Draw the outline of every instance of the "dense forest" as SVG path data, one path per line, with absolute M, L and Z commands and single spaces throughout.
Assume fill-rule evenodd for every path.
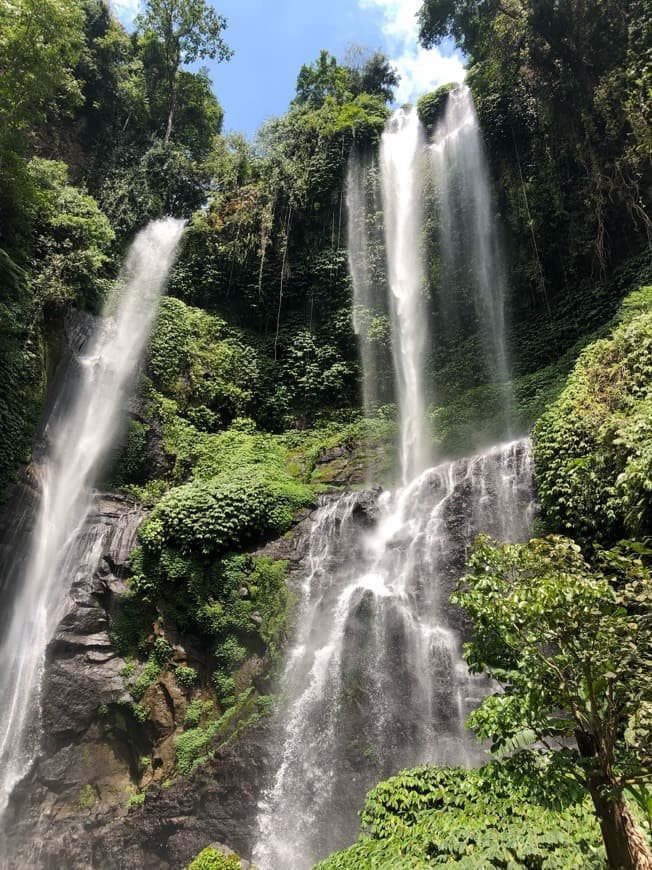
M 11 0 L 0 7 L 0 487 L 5 531 L 19 499 L 34 493 L 44 422 L 74 317 L 100 314 L 120 280 L 120 265 L 135 234 L 151 220 L 172 214 L 188 222 L 156 321 L 126 424 L 97 488 L 117 494 L 143 518 L 120 592 L 106 607 L 113 655 L 119 657 L 122 695 L 95 708 L 79 746 L 113 745 L 125 771 L 112 792 L 87 773 L 57 788 L 57 799 L 90 825 L 112 825 L 106 839 L 134 836 L 189 788 L 200 794 L 269 716 L 284 653 L 295 626 L 296 569 L 282 544 L 326 492 L 396 482 L 397 392 L 392 380 L 392 335 L 387 311 L 368 312 L 366 335 L 380 361 L 380 398 L 365 417 L 347 248 L 347 170 L 353 158 L 376 173 L 375 156 L 393 106 L 399 74 L 384 53 L 358 48 L 338 59 L 325 50 L 298 70 L 296 92 L 285 114 L 266 123 L 253 140 L 222 132 L 223 112 L 202 60 L 231 58 L 227 21 L 203 0 L 147 0 L 129 33 L 103 0 Z M 423 292 L 431 338 L 426 357 L 434 454 L 439 462 L 465 456 L 505 439 L 502 398 L 512 396 L 512 436 L 532 434 L 539 511 L 529 543 L 478 539 L 452 599 L 466 625 L 465 656 L 470 672 L 491 676 L 492 686 L 467 723 L 496 756 L 479 768 L 423 766 L 383 780 L 366 796 L 359 842 L 318 864 L 325 869 L 398 867 L 651 868 L 652 849 L 652 2 L 643 0 L 425 0 L 419 13 L 420 39 L 425 48 L 450 37 L 463 51 L 487 155 L 508 276 L 505 316 L 510 381 L 497 384 L 486 367 L 480 315 L 473 303 L 469 261 L 456 263 L 457 316 L 452 328 L 442 287 L 436 187 L 426 191 Z M 241 850 L 239 839 L 198 830 L 179 850 L 191 870 L 248 866 L 217 841 Z M 427 135 L 433 135 L 454 85 L 446 85 L 418 99 L 417 113 Z M 112 851 L 99 851 L 90 867 L 125 867 Z M 46 852 L 39 866 L 66 866 L 66 851 Z M 387 279 L 376 251 L 379 282 Z

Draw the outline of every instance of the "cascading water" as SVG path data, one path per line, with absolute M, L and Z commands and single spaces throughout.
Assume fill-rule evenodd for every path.
M 448 95 L 444 115 L 436 127 L 430 151 L 438 200 L 440 255 L 440 291 L 442 308 L 452 321 L 457 317 L 456 302 L 463 294 L 459 292 L 461 287 L 468 287 L 474 301 L 477 326 L 485 348 L 485 368 L 488 382 L 501 386 L 503 429 L 508 433 L 511 425 L 511 394 L 508 384 L 510 375 L 505 332 L 505 304 L 507 277 L 489 179 L 489 172 L 480 129 L 471 91 L 462 84 Z
M 123 423 L 129 392 L 137 372 L 165 282 L 175 257 L 185 222 L 169 218 L 151 223 L 137 235 L 130 249 L 120 284 L 121 292 L 114 315 L 97 322 L 95 334 L 79 352 L 77 379 L 72 393 L 64 388 L 45 428 L 46 456 L 40 470 L 40 503 L 27 554 L 19 575 L 13 578 L 14 599 L 0 651 L 0 814 L 4 811 L 15 784 L 26 774 L 40 743 L 39 697 L 46 647 L 61 615 L 72 580 L 69 569 L 79 555 L 75 542 L 82 530 L 92 501 L 92 487 Z M 84 564 L 91 565 L 96 557 L 92 541 L 84 541 Z
M 426 150 L 416 112 L 400 110 L 391 118 L 382 140 L 380 162 L 393 354 L 400 423 L 401 488 L 393 493 L 376 490 L 325 498 L 312 526 L 307 571 L 298 595 L 297 630 L 281 681 L 281 695 L 277 717 L 276 775 L 260 806 L 254 862 L 263 870 L 305 870 L 320 858 L 355 839 L 358 810 L 368 787 L 401 768 L 421 763 L 471 764 L 480 752 L 463 727 L 468 714 L 487 688 L 482 679 L 470 677 L 462 660 L 459 615 L 448 601 L 479 532 L 512 541 L 527 538 L 533 506 L 532 465 L 528 440 L 499 445 L 484 454 L 425 470 L 431 457 L 423 373 L 427 339 L 423 270 L 419 253 L 422 216 L 420 207 Z M 349 168 L 348 190 L 350 259 L 355 302 L 372 310 L 385 283 L 374 284 L 370 267 L 367 207 L 358 163 Z M 363 348 L 362 366 L 369 365 Z
M 379 402 L 379 369 L 376 351 L 372 339 L 373 320 L 377 310 L 376 275 L 373 263 L 374 238 L 370 226 L 372 218 L 369 212 L 366 182 L 374 167 L 355 155 L 349 162 L 347 174 L 347 192 L 346 196 L 347 212 L 352 217 L 347 223 L 348 264 L 353 286 L 353 327 L 359 343 L 362 368 L 363 407 L 367 416 L 371 416 L 375 407 Z
M 415 110 L 399 109 L 391 118 L 382 138 L 380 157 L 386 252 L 392 321 L 393 347 L 399 411 L 401 480 L 404 485 L 429 466 L 432 459 L 429 430 L 426 421 L 426 400 L 423 374 L 427 335 L 427 315 L 422 293 L 424 276 L 420 245 L 422 187 L 423 131 Z
M 355 840 L 357 815 L 366 791 L 380 779 L 404 767 L 425 763 L 471 763 L 479 751 L 464 730 L 464 721 L 485 690 L 484 681 L 469 676 L 461 657 L 457 615 L 448 601 L 477 534 L 483 531 L 506 541 L 526 538 L 532 511 L 532 471 L 529 443 L 525 440 L 499 446 L 488 453 L 429 469 L 397 492 L 348 493 L 324 502 L 313 525 L 308 568 L 300 591 L 297 637 L 288 657 L 282 681 L 278 766 L 274 782 L 261 806 L 254 862 L 263 870 L 304 870 L 326 854 Z

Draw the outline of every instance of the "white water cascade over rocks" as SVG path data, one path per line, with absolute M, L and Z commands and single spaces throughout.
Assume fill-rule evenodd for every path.
M 369 224 L 362 161 L 349 168 L 349 255 L 356 303 L 371 312 L 383 306 L 372 295 L 387 292 L 391 317 L 395 387 L 399 416 L 401 487 L 392 493 L 377 489 L 324 497 L 312 526 L 307 567 L 298 594 L 295 637 L 282 674 L 276 725 L 276 770 L 260 806 L 254 863 L 263 870 L 306 870 L 325 855 L 354 841 L 365 792 L 375 783 L 401 769 L 423 763 L 474 764 L 481 751 L 463 723 L 488 688 L 482 679 L 470 677 L 460 654 L 465 625 L 448 599 L 463 571 L 475 537 L 482 532 L 511 542 L 527 538 L 534 508 L 532 459 L 527 438 L 498 445 L 472 457 L 429 467 L 432 457 L 426 410 L 425 358 L 428 340 L 420 248 L 422 180 L 431 162 L 416 112 L 399 110 L 389 122 L 381 145 L 380 162 L 387 281 L 372 282 L 380 270 L 371 267 L 378 239 L 360 235 Z M 363 351 L 363 367 L 376 361 Z M 365 400 L 372 392 L 365 373 Z M 489 249 L 472 252 L 481 259 Z
M 8 571 L 9 611 L 0 649 L 3 665 L 0 675 L 0 814 L 5 809 L 14 787 L 27 772 L 38 750 L 41 739 L 39 704 L 43 669 L 47 646 L 68 602 L 69 591 L 75 580 L 75 568 L 92 573 L 103 541 L 96 535 L 89 539 L 83 528 L 93 500 L 93 488 L 101 469 L 123 426 L 131 390 L 170 269 L 174 261 L 185 222 L 170 218 L 150 223 L 133 241 L 119 284 L 119 292 L 105 318 L 95 320 L 90 334 L 80 335 L 75 362 L 46 424 L 44 460 L 33 467 L 39 485 L 39 505 L 25 555 L 17 558 L 14 571 Z

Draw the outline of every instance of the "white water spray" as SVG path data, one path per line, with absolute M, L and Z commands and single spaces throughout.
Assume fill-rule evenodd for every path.
M 5 809 L 14 786 L 25 775 L 38 749 L 41 736 L 39 725 L 39 697 L 46 647 L 59 620 L 71 582 L 71 550 L 89 511 L 94 483 L 110 448 L 114 445 L 123 424 L 128 396 L 140 363 L 162 291 L 175 257 L 185 222 L 169 218 L 151 223 L 137 235 L 130 249 L 120 283 L 121 293 L 114 316 L 98 322 L 97 333 L 80 355 L 79 383 L 67 408 L 55 408 L 45 431 L 48 455 L 40 471 L 41 499 L 24 569 L 14 580 L 15 597 L 13 609 L 0 649 L 0 814 Z
M 378 401 L 378 380 L 379 370 L 370 332 L 377 303 L 377 296 L 372 259 L 372 234 L 370 230 L 371 217 L 368 206 L 368 194 L 366 182 L 372 167 L 353 155 L 348 163 L 346 200 L 348 217 L 347 224 L 348 265 L 353 287 L 353 303 L 352 318 L 354 331 L 358 339 L 362 369 L 362 388 L 363 406 L 366 416 L 371 416 Z
M 420 240 L 422 221 L 423 176 L 422 165 L 424 147 L 423 130 L 415 110 L 399 109 L 391 118 L 383 135 L 380 153 L 386 250 L 393 333 L 393 347 L 399 411 L 401 480 L 404 486 L 428 466 L 432 460 L 429 429 L 426 418 L 426 398 L 423 376 L 427 338 L 427 314 L 423 296 L 424 274 Z
M 433 144 L 430 149 L 435 182 L 439 195 L 439 222 L 443 308 L 450 314 L 460 295 L 460 284 L 468 284 L 474 300 L 479 333 L 484 344 L 487 381 L 501 387 L 502 392 L 503 431 L 508 435 L 511 427 L 511 393 L 508 385 L 510 374 L 505 331 L 505 303 L 507 288 L 507 278 L 483 142 L 471 91 L 462 84 L 448 95 L 444 116 L 436 127 Z
M 483 531 L 503 540 L 526 539 L 532 512 L 532 462 L 527 440 L 495 447 L 489 453 L 428 469 L 407 486 L 395 492 L 348 493 L 324 503 L 315 520 L 310 541 L 308 570 L 300 590 L 297 634 L 284 671 L 278 725 L 280 729 L 276 776 L 260 808 L 258 842 L 253 858 L 260 870 L 307 870 L 315 861 L 355 840 L 358 810 L 369 787 L 402 768 L 426 763 L 467 764 L 478 758 L 481 751 L 463 724 L 486 690 L 484 679 L 470 677 L 462 659 L 456 612 L 447 600 L 462 572 L 475 536 Z

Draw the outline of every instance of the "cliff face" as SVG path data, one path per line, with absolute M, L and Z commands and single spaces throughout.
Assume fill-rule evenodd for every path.
M 227 747 L 216 756 L 217 778 L 207 770 L 167 788 L 154 782 L 142 810 L 126 811 L 127 798 L 147 782 L 140 758 L 151 757 L 149 779 L 169 761 L 171 736 L 182 726 L 187 704 L 184 694 L 166 675 L 150 687 L 152 714 L 144 726 L 135 719 L 122 672 L 126 663 L 111 646 L 110 620 L 125 589 L 129 555 L 145 512 L 130 499 L 115 495 L 99 495 L 78 542 L 78 563 L 64 615 L 48 648 L 41 703 L 42 749 L 26 779 L 16 788 L 4 823 L 11 856 L 6 866 L 68 867 L 179 867 L 209 841 L 222 837 L 243 850 L 247 845 L 247 822 L 255 805 L 255 789 L 264 752 L 263 728 L 247 736 L 247 748 Z
M 190 700 L 166 670 L 148 687 L 144 700 L 150 711 L 146 722 L 138 721 L 124 676 L 125 661 L 113 648 L 110 635 L 112 617 L 118 612 L 138 528 L 147 513 L 130 498 L 112 494 L 99 494 L 79 540 L 77 564 L 64 615 L 48 648 L 41 703 L 42 746 L 27 777 L 16 788 L 3 823 L 7 846 L 2 868 L 36 867 L 97 868 L 181 868 L 209 842 L 222 842 L 244 855 L 251 853 L 258 797 L 267 772 L 270 740 L 268 718 L 237 732 L 220 744 L 216 740 L 213 757 L 187 777 L 174 776 L 174 740 L 182 731 Z M 313 516 L 309 510 L 299 516 L 291 533 L 259 550 L 258 554 L 290 560 L 290 579 L 301 572 Z M 196 664 L 203 651 L 184 648 L 171 631 L 165 635 L 175 642 L 175 659 Z M 146 788 L 145 803 L 129 806 L 129 798 Z

